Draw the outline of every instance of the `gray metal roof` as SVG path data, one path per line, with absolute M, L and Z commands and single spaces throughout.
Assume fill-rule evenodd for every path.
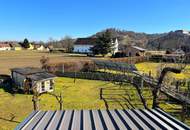
M 189 130 L 190 128 L 190 127 L 179 121 L 163 111 L 159 109 L 146 110 L 138 109 L 133 109 L 129 110 L 76 110 L 54 111 L 34 111 L 21 123 L 14 129 L 17 130 L 29 130 L 33 129 L 36 130 L 40 130 L 44 129 L 51 130 L 57 129 L 62 130 L 120 130 L 118 129 L 123 130 L 129 129 L 130 130 L 143 129 L 147 130 L 152 129 L 150 130 L 168 129 L 173 130 L 171 129 Z
M 45 71 L 39 68 L 27 67 L 25 68 L 15 68 L 10 70 L 13 72 L 15 72 L 26 76 L 26 77 L 31 79 L 32 80 L 38 81 L 46 79 L 51 79 L 56 77 L 55 75 L 48 73 Z
M 45 72 L 41 72 L 43 73 L 38 73 L 32 74 L 27 76 L 27 78 L 29 78 L 33 80 L 38 81 L 42 80 L 55 78 L 56 76 L 52 74 Z
M 36 74 L 35 73 L 45 72 L 45 71 L 39 68 L 30 67 L 27 67 L 23 68 L 14 68 L 10 70 L 24 75 Z
M 141 51 L 145 51 L 146 49 L 136 46 L 131 46 L 134 48 Z

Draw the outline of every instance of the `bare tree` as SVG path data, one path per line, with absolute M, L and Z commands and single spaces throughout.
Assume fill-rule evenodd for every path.
M 186 66 L 186 61 L 184 61 L 186 58 L 186 54 L 183 58 L 182 56 L 180 63 L 176 63 L 172 65 L 171 64 L 169 65 L 165 65 L 165 66 L 161 71 L 160 76 L 159 76 L 157 85 L 154 87 L 153 86 L 152 96 L 153 94 L 153 99 L 152 108 L 154 108 L 158 107 L 158 104 L 157 99 L 161 88 L 163 84 L 163 82 L 166 77 L 168 73 L 173 73 L 178 74 L 182 72 L 182 70 L 184 70 Z
M 33 98 L 32 96 L 33 107 L 35 111 L 38 110 L 39 110 L 39 94 L 36 87 L 33 87 L 32 92 L 33 90 Z
M 152 108 L 156 108 L 158 105 L 157 98 L 160 90 L 162 86 L 162 83 L 167 73 L 170 72 L 177 73 L 175 74 L 181 73 L 182 70 L 180 69 L 168 67 L 167 67 L 163 69 L 160 76 L 158 80 L 158 82 L 157 86 L 155 86 L 152 92 L 153 94 L 153 101 Z
M 57 101 L 59 103 L 59 107 L 61 111 L 63 108 L 63 97 L 61 92 L 60 95 L 58 95 L 54 93 L 47 92 L 45 93 L 40 93 L 42 94 L 38 93 L 37 88 L 38 87 L 33 87 L 33 95 L 32 99 L 33 105 L 34 110 L 39 110 L 40 109 L 39 105 L 39 101 L 40 101 L 39 97 L 45 94 L 51 95 L 51 96 L 55 97 Z
M 72 52 L 73 50 L 73 43 L 74 45 L 73 39 L 69 36 L 65 36 L 64 38 L 60 40 L 61 45 L 62 43 L 63 48 L 66 48 L 66 52 Z
M 41 57 L 40 62 L 42 67 L 41 68 L 45 70 L 47 70 L 47 67 L 49 63 L 49 59 L 50 61 L 49 57 L 42 56 L 42 59 Z

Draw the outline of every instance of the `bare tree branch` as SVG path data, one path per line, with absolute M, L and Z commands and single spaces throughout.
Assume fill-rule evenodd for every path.
M 159 91 L 160 91 L 162 84 L 163 81 L 167 73 L 170 72 L 177 73 L 175 74 L 181 73 L 182 69 L 178 69 L 169 67 L 165 67 L 167 68 L 164 68 L 161 72 L 160 76 L 158 80 L 157 86 L 155 87 L 154 88 L 152 92 L 153 96 L 153 101 L 152 108 L 156 108 L 158 105 L 157 99 Z

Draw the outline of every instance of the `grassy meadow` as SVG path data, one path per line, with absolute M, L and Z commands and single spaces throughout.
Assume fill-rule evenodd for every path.
M 71 61 L 77 61 L 82 59 L 83 60 L 88 60 L 89 58 L 82 55 L 75 55 L 59 53 L 51 53 L 47 52 L 33 51 L 25 50 L 27 51 L 21 50 L 23 51 L 0 51 L 0 74 L 9 74 L 11 68 L 20 67 L 41 67 L 40 60 L 42 57 L 43 56 L 49 57 L 50 58 L 50 62 L 57 63 L 55 62 L 60 62 L 68 60 Z

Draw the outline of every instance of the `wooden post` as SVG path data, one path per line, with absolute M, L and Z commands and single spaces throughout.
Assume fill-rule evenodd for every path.
M 62 64 L 62 73 L 64 73 L 64 64 Z
M 151 77 L 151 71 L 149 71 L 149 77 Z
M 142 89 L 144 85 L 144 81 L 142 76 L 141 78 L 141 87 Z
M 188 96 L 190 99 L 190 81 L 188 81 Z
M 76 81 L 76 70 L 74 73 L 74 84 Z
M 60 106 L 60 110 L 63 110 L 63 100 L 61 92 L 60 94 L 60 102 L 59 100 Z
M 176 91 L 179 92 L 179 81 L 177 81 L 176 84 Z
M 187 105 L 184 103 L 182 105 L 181 117 L 181 121 L 184 122 L 185 122 L 186 114 L 187 109 Z
M 102 89 L 104 88 L 100 88 L 100 100 L 104 99 L 103 98 L 102 95 Z
M 133 80 L 134 78 L 135 77 L 131 76 L 131 82 L 133 85 L 134 81 Z

